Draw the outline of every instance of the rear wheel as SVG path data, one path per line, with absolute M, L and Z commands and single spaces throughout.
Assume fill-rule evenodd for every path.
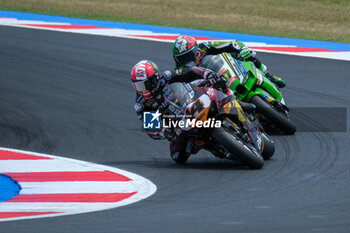
M 253 103 L 256 107 L 256 112 L 262 115 L 267 120 L 281 130 L 287 134 L 294 134 L 296 130 L 296 128 L 290 119 L 286 118 L 288 117 L 279 112 L 268 103 L 259 97 L 260 96 L 254 95 L 250 101 L 250 103 Z
M 218 128 L 214 129 L 211 135 L 216 143 L 217 143 L 223 146 L 230 153 L 253 169 L 261 169 L 264 164 L 264 160 L 262 156 L 258 153 L 252 145 L 247 145 L 240 141 L 231 134 L 224 128 Z

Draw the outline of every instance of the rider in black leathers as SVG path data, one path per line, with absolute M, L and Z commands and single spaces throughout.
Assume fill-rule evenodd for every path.
M 143 113 L 146 111 L 155 111 L 159 110 L 164 113 L 167 109 L 167 103 L 163 98 L 162 90 L 165 85 L 176 82 L 184 82 L 188 83 L 198 79 L 205 79 L 209 87 L 212 86 L 220 79 L 213 71 L 197 67 L 193 67 L 180 74 L 170 71 L 166 71 L 161 75 L 157 66 L 154 62 L 146 60 L 142 60 L 133 67 L 131 74 L 131 79 L 136 91 L 136 100 L 134 105 L 139 121 L 143 122 Z M 146 133 L 153 139 L 157 140 L 162 139 L 168 139 L 170 142 L 170 154 L 172 159 L 178 163 L 185 163 L 190 155 L 186 153 L 186 144 L 184 136 L 181 134 L 177 136 L 174 135 L 173 131 L 167 128 L 161 128 L 159 129 L 145 129 Z M 244 111 L 250 112 L 254 110 L 256 105 L 240 102 Z

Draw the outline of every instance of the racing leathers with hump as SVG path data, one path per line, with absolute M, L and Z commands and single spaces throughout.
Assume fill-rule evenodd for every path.
M 173 44 L 172 49 L 173 57 L 175 61 L 175 72 L 180 73 L 188 68 L 192 66 L 199 66 L 202 58 L 206 55 L 214 55 L 219 54 L 224 52 L 231 53 L 236 59 L 240 60 L 249 61 L 253 62 L 255 66 L 259 69 L 273 82 L 279 87 L 282 88 L 286 85 L 286 82 L 281 78 L 271 74 L 268 70 L 266 65 L 263 64 L 256 56 L 255 51 L 251 50 L 242 42 L 238 40 L 229 41 L 206 41 L 198 44 L 195 38 L 191 36 L 186 35 L 182 35 L 177 38 Z
M 162 113 L 166 113 L 167 109 L 166 100 L 164 102 L 162 90 L 165 85 L 176 82 L 184 82 L 188 83 L 198 79 L 205 79 L 208 85 L 211 86 L 217 82 L 218 76 L 212 71 L 197 67 L 192 67 L 188 69 L 180 74 L 170 71 L 166 71 L 161 75 L 157 66 L 154 62 L 146 60 L 142 60 L 134 66 L 131 72 L 131 77 L 133 85 L 136 91 L 136 100 L 134 105 L 139 121 L 143 122 L 143 113 L 146 111 L 156 111 L 158 110 Z M 158 129 L 145 129 L 146 133 L 154 140 L 166 139 L 170 141 L 170 154 L 172 159 L 177 162 L 180 163 L 186 162 L 189 156 L 186 152 L 186 144 L 185 139 L 182 133 L 177 136 L 168 128 L 162 128 Z M 240 102 L 244 111 L 251 112 L 255 110 L 255 105 L 242 102 Z

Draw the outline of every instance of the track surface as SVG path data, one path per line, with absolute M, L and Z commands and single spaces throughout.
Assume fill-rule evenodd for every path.
M 346 132 L 299 132 L 292 136 L 273 136 L 278 147 L 272 160 L 267 162 L 262 170 L 249 170 L 237 163 L 218 159 L 204 152 L 192 156 L 186 165 L 180 166 L 173 163 L 168 154 L 167 143 L 153 141 L 141 131 L 133 107 L 135 94 L 129 79 L 130 68 L 138 61 L 145 58 L 155 61 L 161 69 L 172 68 L 172 59 L 170 53 L 171 44 L 154 42 L 5 27 L 0 27 L 0 126 L 1 146 L 69 157 L 116 167 L 142 175 L 157 185 L 158 191 L 151 197 L 135 204 L 110 210 L 78 215 L 0 223 L 0 232 L 37 232 L 250 232 L 349 232 L 350 228 L 350 142 L 349 126 Z M 287 102 L 290 107 L 350 107 L 349 94 L 349 62 L 259 53 L 259 57 L 268 65 L 271 71 L 288 79 L 288 87 L 283 91 Z

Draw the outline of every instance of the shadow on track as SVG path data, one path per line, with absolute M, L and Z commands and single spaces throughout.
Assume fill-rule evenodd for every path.
M 160 159 L 158 158 L 153 161 L 122 161 L 107 163 L 103 164 L 105 165 L 118 167 L 126 165 L 130 168 L 130 166 L 145 167 L 157 169 L 185 170 L 230 170 L 251 170 L 249 167 L 240 163 L 235 161 L 231 161 L 223 159 L 222 160 L 218 159 L 215 161 L 209 161 L 206 159 L 193 159 L 185 164 L 177 164 L 170 159 L 172 158 L 166 159 Z M 196 156 L 195 154 L 191 156 Z M 215 159 L 217 158 L 212 158 Z

